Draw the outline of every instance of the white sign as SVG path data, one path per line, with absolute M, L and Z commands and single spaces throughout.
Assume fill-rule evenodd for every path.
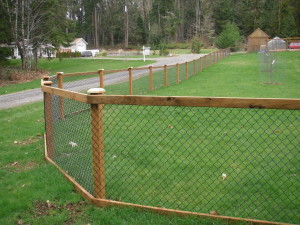
M 150 55 L 151 54 L 150 51 L 150 47 L 147 47 L 143 46 L 142 50 L 143 48 L 143 55 Z

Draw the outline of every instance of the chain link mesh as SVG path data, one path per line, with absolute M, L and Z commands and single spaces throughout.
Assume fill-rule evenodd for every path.
M 54 76 L 49 76 L 49 80 L 52 81 L 52 87 L 58 87 L 58 82 L 57 75 L 52 75 Z
M 245 109 L 196 107 L 109 105 L 89 105 L 64 98 L 64 112 L 62 116 L 59 96 L 52 96 L 52 107 L 45 107 L 46 115 L 52 114 L 51 136 L 47 137 L 50 142 L 53 137 L 54 149 L 53 160 L 91 194 L 95 196 L 117 201 L 204 213 L 215 211 L 224 216 L 230 216 L 293 223 L 299 223 L 300 181 L 299 175 L 300 149 L 300 110 Z
M 75 101 L 67 98 L 63 98 L 64 106 L 64 111 L 60 106 L 59 102 L 61 97 L 53 95 L 52 100 L 52 132 L 54 149 L 53 160 L 65 171 L 90 193 L 93 193 L 93 183 L 92 162 L 91 139 L 91 118 L 90 105 Z

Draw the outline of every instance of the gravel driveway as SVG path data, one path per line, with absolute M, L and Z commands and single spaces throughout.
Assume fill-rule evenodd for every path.
M 42 92 L 40 88 L 35 88 L 37 89 L 33 89 L 5 95 L 0 95 L 0 109 L 5 109 L 14 107 L 26 104 L 35 102 L 42 101 L 43 97 Z M 199 57 L 202 57 L 206 54 L 185 54 L 171 57 L 150 59 L 158 62 L 147 65 L 158 66 L 169 65 L 179 63 L 183 63 L 187 61 L 191 61 L 195 59 L 199 59 Z M 96 83 L 98 83 L 98 77 L 94 78 L 91 78 L 78 81 L 71 82 L 66 84 L 66 88 L 75 91 L 86 90 L 90 88 L 94 88 Z M 114 73 L 104 77 L 105 84 L 109 85 L 120 82 L 128 78 L 128 73 L 118 72 L 119 73 Z M 141 71 L 141 73 L 134 73 L 134 77 L 141 77 L 145 74 Z M 125 58 L 112 58 L 118 60 L 130 60 Z M 136 58 L 131 60 L 137 60 Z M 71 89 L 67 86 L 72 87 Z

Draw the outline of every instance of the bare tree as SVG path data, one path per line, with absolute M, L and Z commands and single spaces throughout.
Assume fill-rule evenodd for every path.
M 32 68 L 36 66 L 37 62 L 37 51 L 38 47 L 46 43 L 49 39 L 49 38 L 53 33 L 58 31 L 56 25 L 60 23 L 58 21 L 59 16 L 55 19 L 53 13 L 58 9 L 54 7 L 53 2 L 50 3 L 48 0 L 0 0 L 0 6 L 3 7 L 7 16 L 7 20 L 11 29 L 11 33 L 15 44 L 18 48 L 21 57 L 22 63 L 22 68 L 27 70 Z M 62 16 L 65 18 L 65 15 Z

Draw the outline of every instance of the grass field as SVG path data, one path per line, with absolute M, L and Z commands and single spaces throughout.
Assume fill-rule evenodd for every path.
M 126 61 L 122 60 L 100 59 L 64 59 L 60 62 L 59 59 L 54 59 L 50 61 L 45 59 L 39 59 L 39 68 L 40 68 L 46 71 L 49 71 L 49 75 L 53 75 L 57 72 L 72 73 L 78 72 L 97 71 L 100 69 L 104 69 L 108 70 L 115 69 L 122 69 L 130 67 L 137 67 L 151 63 L 155 61 L 148 61 L 144 62 L 141 60 L 134 60 Z M 40 87 L 40 79 L 29 82 L 23 83 L 6 86 L 0 88 L 0 95 L 12 93 L 25 90 L 36 88 Z M 71 77 L 65 80 L 67 81 L 72 81 L 90 77 L 95 75 L 89 76 L 84 76 Z M 12 65 L 20 65 L 20 60 L 12 60 Z
M 261 79 L 263 75 L 259 74 L 258 58 L 258 54 L 233 54 L 228 58 L 222 60 L 210 67 L 204 69 L 202 73 L 198 73 L 193 77 L 193 64 L 191 61 L 188 66 L 189 70 L 189 79 L 186 81 L 185 72 L 185 65 L 180 66 L 180 85 L 175 85 L 176 77 L 176 68 L 172 67 L 168 69 L 169 88 L 162 88 L 164 85 L 164 74 L 163 70 L 153 73 L 153 86 L 157 90 L 149 93 L 149 75 L 133 81 L 133 94 L 139 94 L 162 95 L 187 96 L 203 96 L 226 97 L 244 97 L 267 98 L 300 98 L 299 84 L 300 62 L 300 52 L 280 52 L 279 55 L 284 59 L 285 67 L 283 75 L 280 79 L 284 83 L 277 85 L 268 85 L 262 84 Z M 115 85 L 107 86 L 106 90 L 108 94 L 128 94 L 128 83 L 122 83 Z
M 285 67 L 285 71 L 283 75 L 284 82 L 280 85 L 267 85 L 261 84 L 261 76 L 258 72 L 258 54 L 255 53 L 251 54 L 232 54 L 230 57 L 220 61 L 215 65 L 204 70 L 203 73 L 199 73 L 187 81 L 185 81 L 178 86 L 175 85 L 154 93 L 158 95 L 168 95 L 168 93 L 172 93 L 174 95 L 201 96 L 230 97 L 245 97 L 268 98 L 300 98 L 299 84 L 300 64 L 300 52 L 281 52 L 279 53 L 284 59 Z
M 277 123 L 260 123 L 264 116 L 272 116 L 272 110 L 271 115 L 263 114 L 262 118 L 252 121 L 245 117 L 245 123 L 250 123 L 242 130 L 237 128 L 240 115 L 235 111 L 224 111 L 222 117 L 218 117 L 219 112 L 204 109 L 203 120 L 194 120 L 199 112 L 191 109 L 187 111 L 169 110 L 164 112 L 158 109 L 140 108 L 136 107 L 126 108 L 111 107 L 105 110 L 112 112 L 108 119 L 112 126 L 118 126 L 121 130 L 110 129 L 111 143 L 116 143 L 107 157 L 111 160 L 111 168 L 119 168 L 123 165 L 131 165 L 132 170 L 122 174 L 111 169 L 107 172 L 123 181 L 128 178 L 126 182 L 130 181 L 134 182 L 131 171 L 136 168 L 145 177 L 153 166 L 161 168 L 171 167 L 171 172 L 166 170 L 161 174 L 157 173 L 155 178 L 163 180 L 172 172 L 181 173 L 174 168 L 183 163 L 184 171 L 190 171 L 190 167 L 182 158 L 178 161 L 171 161 L 170 165 L 163 161 L 151 161 L 151 157 L 158 156 L 163 159 L 166 155 L 167 151 L 172 152 L 172 157 L 177 156 L 178 147 L 169 141 L 177 137 L 175 133 L 178 129 L 184 131 L 182 135 L 186 138 L 203 132 L 203 145 L 210 142 L 214 144 L 221 143 L 226 153 L 224 158 L 215 159 L 210 162 L 202 162 L 203 166 L 214 167 L 218 173 L 210 172 L 204 174 L 192 172 L 193 177 L 185 177 L 186 184 L 192 183 L 197 176 L 204 175 L 210 185 L 198 186 L 207 196 L 211 185 L 216 185 L 216 193 L 222 191 L 229 193 L 239 192 L 238 188 L 233 188 L 237 182 L 248 183 L 248 187 L 238 194 L 236 198 L 229 201 L 226 197 L 220 200 L 220 204 L 226 203 L 226 207 L 232 207 L 237 205 L 237 201 L 248 191 L 256 191 L 268 187 L 268 183 L 261 183 L 246 174 L 250 171 L 264 166 L 260 165 L 241 164 L 242 160 L 258 159 L 262 162 L 275 156 L 279 161 L 283 156 L 278 152 L 279 140 L 291 138 L 296 134 L 299 126 L 299 116 L 289 115 L 290 121 L 285 121 L 286 115 L 281 116 L 273 115 Z M 43 120 L 43 107 L 41 102 L 16 108 L 0 111 L 0 119 L 1 123 L 0 132 L 0 182 L 0 224 L 11 224 L 19 222 L 35 224 L 177 224 L 223 224 L 210 221 L 193 218 L 166 217 L 150 213 L 127 209 L 109 208 L 101 209 L 93 207 L 86 203 L 76 194 L 73 188 L 54 167 L 45 162 L 42 157 L 43 153 L 43 142 L 41 138 L 44 131 Z M 234 55 L 196 75 L 178 85 L 159 90 L 149 94 L 164 95 L 180 95 L 263 97 L 281 97 L 300 98 L 298 89 L 299 83 L 299 53 L 286 53 L 287 64 L 286 83 L 282 85 L 260 85 L 258 81 L 256 54 Z M 239 141 L 241 131 L 245 138 L 265 138 L 262 136 L 251 136 L 253 129 L 268 132 L 274 139 L 270 139 L 269 150 L 262 154 L 262 148 L 258 144 L 264 145 L 261 139 L 259 143 L 253 146 L 248 145 L 248 149 L 256 150 L 252 156 L 245 153 L 236 154 L 236 150 L 231 144 Z M 294 170 L 297 157 L 290 156 L 275 165 L 273 161 L 270 166 L 278 166 L 278 171 L 272 182 L 282 182 L 282 190 L 268 190 L 265 197 L 272 196 L 286 196 L 285 189 L 291 180 L 279 180 L 278 177 L 286 173 L 299 174 Z M 133 184 L 137 196 L 128 194 L 125 186 L 119 185 L 118 181 L 114 180 L 107 182 L 113 193 L 107 193 L 111 199 L 120 197 L 134 201 L 140 201 L 151 204 L 157 204 L 157 198 L 146 198 L 137 183 Z M 150 137 L 144 137 L 142 143 L 137 142 L 136 136 L 142 138 L 142 134 L 150 130 L 149 134 L 159 131 L 154 137 L 158 144 L 153 151 L 147 153 L 139 151 L 141 144 L 149 146 L 154 142 Z M 207 149 L 201 154 L 191 151 L 191 158 L 187 158 L 188 162 L 200 163 L 193 160 L 193 154 L 202 157 L 211 157 L 216 150 L 213 145 L 206 145 Z M 173 200 L 179 197 L 186 200 L 185 192 L 172 182 L 163 187 L 178 190 L 179 195 L 170 199 L 173 205 L 179 203 Z M 300 208 L 289 200 L 293 198 L 287 197 L 282 205 L 290 212 L 283 211 L 287 216 Z M 226 184 L 219 179 L 219 172 L 227 170 L 232 178 Z M 204 129 L 212 124 L 211 129 L 217 131 L 220 137 L 213 139 Z M 152 186 L 150 196 L 157 196 L 165 192 L 157 186 Z M 260 210 L 267 202 L 257 202 L 246 210 Z M 122 159 L 120 149 L 131 149 L 136 146 L 134 151 Z M 137 126 L 130 128 L 131 132 L 134 128 L 136 133 L 126 133 L 126 126 L 133 120 Z M 192 137 L 186 148 L 192 150 L 196 149 L 197 142 Z M 154 180 L 144 179 L 145 188 L 152 184 L 156 185 Z M 80 132 L 74 132 L 68 137 L 78 139 L 76 135 L 84 137 Z M 188 115 L 193 119 L 188 121 L 180 120 Z M 121 133 L 126 134 L 123 141 L 119 142 Z M 216 121 L 209 121 L 209 115 L 213 115 Z M 147 111 L 149 115 L 142 119 L 138 115 L 144 115 Z M 272 171 L 271 167 L 267 166 L 263 171 Z M 259 115 L 256 111 L 252 111 L 252 116 Z M 278 207 L 279 202 L 275 202 L 272 207 Z M 270 152 L 271 148 L 276 148 L 277 152 Z M 252 198 L 259 201 L 258 194 Z M 220 166 L 227 160 L 224 169 Z M 251 139 L 247 143 L 254 143 L 255 139 Z M 243 215 L 238 209 L 235 214 Z M 299 141 L 296 137 L 292 143 Z M 199 211 L 210 211 L 203 208 Z M 83 119 L 82 125 L 87 126 Z M 269 182 L 273 177 L 267 177 Z M 121 113 L 124 117 L 117 117 Z M 300 179 L 292 176 L 291 179 Z M 290 164 L 288 168 L 284 166 Z

